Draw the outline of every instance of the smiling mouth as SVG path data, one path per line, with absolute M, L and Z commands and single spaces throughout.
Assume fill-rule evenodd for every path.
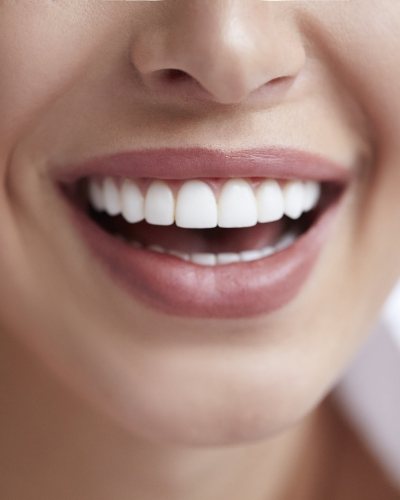
M 284 305 L 296 295 L 310 273 L 322 246 L 323 236 L 346 187 L 343 172 L 339 175 L 324 165 L 318 172 L 326 172 L 319 179 L 305 168 L 300 178 L 281 169 L 283 175 L 222 177 L 205 177 L 207 169 L 201 171 L 203 175 L 185 178 L 181 170 L 177 178 L 169 178 L 158 166 L 147 169 L 150 176 L 139 175 L 145 171 L 134 167 L 140 153 L 130 155 L 132 167 L 128 168 L 119 155 L 116 161 L 99 160 L 77 169 L 73 178 L 60 184 L 73 210 L 78 227 L 91 249 L 115 277 L 148 304 L 171 314 L 202 317 L 243 317 L 272 311 Z M 183 151 L 173 151 L 178 165 Z M 243 163 L 235 172 L 242 173 L 247 167 Z M 185 150 L 185 161 L 190 162 L 191 153 Z M 171 154 L 169 150 L 160 154 L 170 160 Z M 306 158 L 296 155 L 297 165 Z
M 279 181 L 275 179 L 226 179 L 171 181 L 144 179 L 134 180 L 115 177 L 98 178 L 90 177 L 80 181 L 69 192 L 91 219 L 108 233 L 124 241 L 130 246 L 154 252 L 168 254 L 196 265 L 212 266 L 259 260 L 273 255 L 294 243 L 312 224 L 325 205 L 333 201 L 338 192 L 337 186 L 311 181 Z

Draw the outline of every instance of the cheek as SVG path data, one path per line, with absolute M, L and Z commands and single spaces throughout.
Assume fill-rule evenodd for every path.
M 332 79 L 337 81 L 341 88 L 364 114 L 365 119 L 370 128 L 370 136 L 378 142 L 391 141 L 392 146 L 397 138 L 400 122 L 400 88 L 398 84 L 400 76 L 399 56 L 400 50 L 400 40 L 398 34 L 400 30 L 400 4 L 391 0 L 353 0 L 349 2 L 342 2 L 339 7 L 336 2 L 327 2 L 322 6 L 309 2 L 303 7 L 309 33 L 316 42 L 321 60 L 330 68 Z
M 4 155 L 5 151 L 25 127 L 29 127 L 30 123 L 34 123 L 35 115 L 48 106 L 69 89 L 87 67 L 87 63 L 93 51 L 94 42 L 99 36 L 97 30 L 101 30 L 99 23 L 89 22 L 87 18 L 89 14 L 83 7 L 74 6 L 69 8 L 45 3 L 30 2 L 22 2 L 2 7 L 0 14 L 0 66 L 2 70 L 0 88 L 0 152 Z
M 389 285 L 400 275 L 400 232 L 399 228 L 400 212 L 400 139 L 400 67 L 399 63 L 400 41 L 398 34 L 400 30 L 400 4 L 389 0 L 378 2 L 349 2 L 341 8 L 340 18 L 333 15 L 330 20 L 324 19 L 318 27 L 320 36 L 347 90 L 364 116 L 364 121 L 367 125 L 370 145 L 373 150 L 373 161 L 369 169 L 365 169 L 357 199 L 357 210 L 352 239 L 353 258 L 352 265 L 354 281 L 359 283 L 358 290 L 365 295 L 379 295 L 380 302 Z
M 398 2 L 386 2 L 387 9 L 382 11 L 382 8 L 376 5 L 368 16 L 355 26 L 348 40 L 350 51 L 344 46 L 340 50 L 345 55 L 344 63 L 352 90 L 369 123 L 371 137 L 375 141 L 377 149 L 400 151 L 400 143 L 398 139 L 400 128 L 400 88 L 398 84 L 400 77 L 399 55 L 400 51 L 400 40 L 398 36 L 400 29 L 400 8 Z
M 387 2 L 387 9 L 382 11 L 376 7 L 375 22 L 368 21 L 369 38 L 365 39 L 365 27 L 363 37 L 359 33 L 353 56 L 360 61 L 356 66 L 357 75 L 355 76 L 360 92 L 359 97 L 371 128 L 370 132 L 375 154 L 374 162 L 365 179 L 365 189 L 360 198 L 358 237 L 355 241 L 359 262 L 354 263 L 360 270 L 359 280 L 366 285 L 367 294 L 372 295 L 381 302 L 386 294 L 388 288 L 400 275 L 400 199 L 399 194 L 400 180 L 400 87 L 398 83 L 400 79 L 400 68 L 399 64 L 400 42 L 398 35 L 400 28 L 400 5 L 396 2 Z

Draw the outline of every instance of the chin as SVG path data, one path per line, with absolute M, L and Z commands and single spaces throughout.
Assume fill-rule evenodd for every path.
M 124 378 L 123 388 L 113 390 L 113 401 L 97 401 L 100 410 L 107 413 L 115 423 L 136 438 L 159 445 L 174 446 L 197 447 L 240 446 L 272 438 L 297 424 L 318 405 L 326 393 L 329 386 L 326 375 L 318 377 L 309 365 L 300 378 L 297 372 L 301 362 L 295 367 L 282 365 L 273 372 L 262 367 L 236 370 L 228 369 L 223 374 L 220 366 L 205 366 L 204 376 L 200 377 L 187 369 L 180 376 L 177 367 L 169 373 L 165 369 L 158 370 L 153 366 L 148 373 L 142 372 L 139 385 L 137 374 L 130 374 L 131 383 L 127 381 L 128 377 L 127 373 L 121 374 Z

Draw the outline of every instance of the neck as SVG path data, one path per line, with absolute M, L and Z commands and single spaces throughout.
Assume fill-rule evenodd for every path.
M 296 426 L 265 441 L 238 446 L 211 448 L 180 448 L 151 444 L 127 433 L 113 423 L 95 412 L 86 401 L 74 395 L 33 356 L 8 337 L 0 334 L 0 393 L 2 397 L 2 410 L 0 414 L 0 468 L 2 479 L 0 483 L 0 497 L 24 500 L 35 498 L 81 499 L 150 500 L 161 497 L 165 500 L 275 500 L 287 497 L 292 499 L 303 498 L 300 492 L 305 479 L 298 480 L 298 464 L 310 463 L 310 443 L 316 442 L 312 437 L 316 415 L 312 415 Z M 296 490 L 288 492 L 286 484 L 296 484 Z

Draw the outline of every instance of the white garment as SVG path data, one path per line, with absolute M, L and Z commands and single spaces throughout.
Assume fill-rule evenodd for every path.
M 380 322 L 335 389 L 334 393 L 349 420 L 359 431 L 366 444 L 382 465 L 388 474 L 400 488 L 400 282 L 384 307 Z

